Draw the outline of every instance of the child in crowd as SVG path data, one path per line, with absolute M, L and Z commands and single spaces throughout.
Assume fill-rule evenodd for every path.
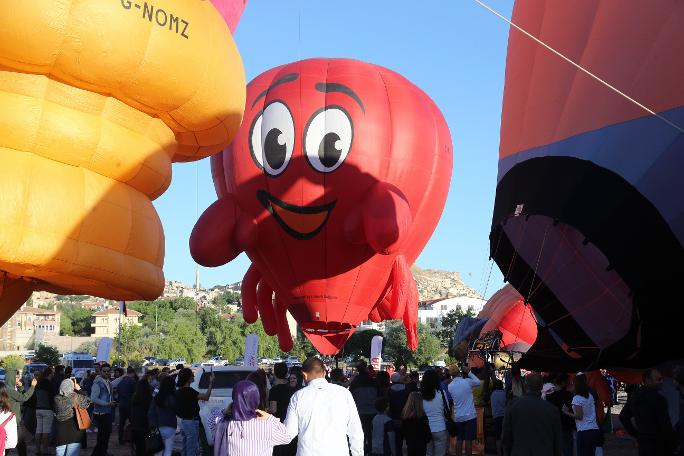
M 388 414 L 389 408 L 387 398 L 381 397 L 375 401 L 375 407 L 377 414 L 372 421 L 372 456 L 388 456 L 391 454 L 389 446 L 389 438 L 388 433 L 390 433 L 392 429 L 392 421 Z
M 503 420 L 504 419 L 506 403 L 507 398 L 503 383 L 501 380 L 497 379 L 493 381 L 493 390 L 490 397 L 491 410 L 493 419 L 493 429 L 496 442 L 497 456 L 503 456 L 503 450 L 501 441 Z

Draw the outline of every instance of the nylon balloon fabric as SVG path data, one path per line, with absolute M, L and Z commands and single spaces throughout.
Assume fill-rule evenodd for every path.
M 198 0 L 116 1 L 68 0 L 4 1 L 0 3 L 0 206 L 0 320 L 4 320 L 22 304 L 33 288 L 71 294 L 89 294 L 117 300 L 155 299 L 163 290 L 164 233 L 152 201 L 163 193 L 171 182 L 171 162 L 198 160 L 223 150 L 237 132 L 245 104 L 245 79 L 240 55 L 224 20 L 210 2 Z
M 684 183 L 679 175 L 684 169 L 684 85 L 684 62 L 679 58 L 684 50 L 684 4 L 675 0 L 576 3 L 536 0 L 520 0 L 515 3 L 512 21 L 562 54 L 657 114 L 653 115 L 516 30 L 510 32 L 506 67 L 497 191 L 490 238 L 490 253 L 507 279 L 532 306 L 540 326 L 539 338 L 526 356 L 528 368 L 553 368 L 644 367 L 681 354 L 681 349 L 674 341 L 684 314 L 678 286 L 684 271 Z
M 294 346 L 285 315 L 289 311 L 317 349 L 324 354 L 337 353 L 362 320 L 403 319 L 410 348 L 417 347 L 417 289 L 409 269 L 433 232 L 445 204 L 452 168 L 452 149 L 449 131 L 443 116 L 429 97 L 412 83 L 393 71 L 372 64 L 346 59 L 309 59 L 273 68 L 255 78 L 248 86 L 246 113 L 240 132 L 228 149 L 212 159 L 213 178 L 219 199 L 198 220 L 190 240 L 191 253 L 197 262 L 210 267 L 226 263 L 245 251 L 252 263 L 242 283 L 243 308 L 246 321 L 253 322 L 260 316 L 267 334 L 277 334 L 281 348 L 287 352 Z

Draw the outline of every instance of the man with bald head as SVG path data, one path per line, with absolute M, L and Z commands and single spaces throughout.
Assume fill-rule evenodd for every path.
M 290 400 L 284 424 L 292 437 L 298 436 L 297 456 L 309 456 L 325 454 L 327 456 L 349 456 L 364 456 L 364 435 L 356 405 L 350 392 L 344 387 L 329 383 L 325 379 L 326 371 L 323 362 L 314 356 L 303 362 L 302 370 L 307 386 L 296 392 Z
M 525 394 L 511 403 L 508 407 L 504 417 L 502 437 L 502 443 L 509 456 L 538 455 L 561 456 L 561 429 L 560 416 L 556 407 L 541 398 L 541 392 L 543 384 L 543 379 L 541 375 L 536 373 L 530 373 L 525 378 Z

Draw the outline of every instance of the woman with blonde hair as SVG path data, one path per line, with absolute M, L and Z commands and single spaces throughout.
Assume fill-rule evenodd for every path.
M 428 418 L 425 413 L 423 406 L 423 398 L 420 392 L 411 392 L 401 413 L 401 430 L 407 445 L 408 456 L 422 456 L 426 454 L 427 450 L 427 444 L 431 441 L 432 435 L 429 425 Z

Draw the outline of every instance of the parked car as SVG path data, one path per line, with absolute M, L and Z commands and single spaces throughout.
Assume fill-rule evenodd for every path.
M 184 358 L 177 358 L 177 359 L 171 360 L 169 361 L 169 365 L 173 367 L 178 366 L 176 365 L 181 364 L 185 366 L 187 364 Z
M 25 364 L 22 375 L 22 379 L 25 384 L 30 384 L 30 379 L 34 378 L 35 374 L 44 370 L 48 368 L 47 364 L 35 363 L 31 363 L 29 364 Z
M 290 356 L 286 358 L 284 362 L 289 366 L 287 367 L 300 366 L 301 366 L 301 363 L 298 357 L 294 356 Z
M 433 365 L 436 367 L 446 367 L 446 363 L 442 358 L 441 360 L 437 360 L 433 362 Z
M 157 364 L 158 360 L 156 357 L 144 357 L 144 359 L 142 365 L 143 366 L 153 366 Z
M 224 358 L 221 356 L 214 356 L 209 360 L 201 364 L 207 366 L 212 366 L 227 365 L 228 361 Z
M 0 368 L 0 381 L 4 382 L 5 380 L 6 374 L 6 370 L 4 368 Z
M 244 359 L 242 358 L 236 358 L 233 363 L 234 366 L 243 366 L 244 364 Z
M 208 401 L 200 401 L 200 439 L 201 455 L 206 456 L 213 455 L 213 448 L 215 425 L 215 419 L 221 416 L 223 411 L 232 401 L 232 388 L 238 382 L 245 379 L 252 372 L 257 369 L 251 367 L 225 366 L 207 367 L 203 366 L 198 368 L 195 373 L 195 379 L 190 387 L 203 394 L 207 389 L 211 372 L 215 375 L 211 396 Z

